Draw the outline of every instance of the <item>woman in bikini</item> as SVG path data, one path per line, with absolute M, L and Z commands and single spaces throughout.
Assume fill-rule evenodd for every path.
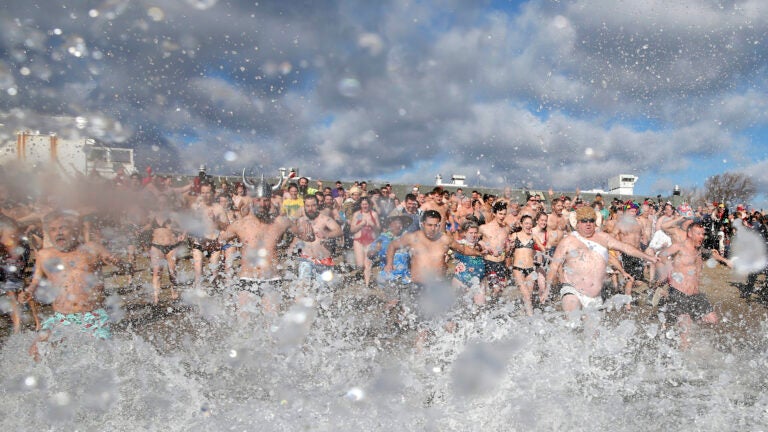
M 150 220 L 146 228 L 151 230 L 150 257 L 150 262 L 152 269 L 153 301 L 156 305 L 159 301 L 159 297 L 161 277 L 161 267 L 167 264 L 169 279 L 171 286 L 171 299 L 178 299 L 178 294 L 175 289 L 176 283 L 176 267 L 177 249 L 186 244 L 185 234 L 180 232 L 178 225 L 168 207 L 167 199 L 158 197 L 158 208 L 150 212 Z
M 369 285 L 371 276 L 370 268 L 365 265 L 366 261 L 366 251 L 368 246 L 378 237 L 380 230 L 379 218 L 376 212 L 372 210 L 370 200 L 366 197 L 362 197 L 358 203 L 359 209 L 352 214 L 350 222 L 350 232 L 353 237 L 353 248 L 356 266 L 363 269 L 364 280 L 367 287 Z
M 526 313 L 529 317 L 533 315 L 532 295 L 534 286 L 538 277 L 534 264 L 535 248 L 541 250 L 545 249 L 544 245 L 536 239 L 533 233 L 533 218 L 529 215 L 522 215 L 520 222 L 523 230 L 510 234 L 508 241 L 511 243 L 509 249 L 513 249 L 512 256 L 512 271 L 515 282 L 522 295 Z

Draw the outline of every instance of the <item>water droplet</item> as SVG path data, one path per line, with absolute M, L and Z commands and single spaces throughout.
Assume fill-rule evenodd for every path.
M 358 387 L 352 387 L 346 394 L 346 398 L 351 400 L 355 402 L 362 400 L 365 396 L 365 394 L 363 390 Z
M 238 354 L 237 350 L 232 349 L 231 351 L 230 349 L 229 356 L 231 358 L 235 358 L 239 355 Z
M 224 159 L 229 162 L 233 162 L 238 159 L 238 154 L 233 151 L 226 151 L 224 155 Z
M 24 380 L 24 384 L 26 387 L 33 388 L 37 387 L 38 381 L 36 377 L 34 376 L 26 376 Z
M 157 7 L 150 7 L 147 11 L 147 15 L 154 21 L 156 22 L 164 20 L 164 12 L 161 8 Z
M 334 279 L 334 275 L 333 271 L 329 270 L 325 270 L 321 275 L 321 279 L 325 282 L 330 282 Z

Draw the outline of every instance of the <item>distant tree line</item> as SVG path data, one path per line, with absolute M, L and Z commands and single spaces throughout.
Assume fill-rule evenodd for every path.
M 744 203 L 745 204 L 750 203 L 754 198 L 756 194 L 756 188 L 752 179 L 745 174 L 737 173 L 724 173 L 709 177 L 704 184 L 703 190 L 694 187 L 683 194 L 683 198 L 690 203 L 694 205 L 698 205 L 715 202 L 724 203 L 728 206 L 733 206 Z

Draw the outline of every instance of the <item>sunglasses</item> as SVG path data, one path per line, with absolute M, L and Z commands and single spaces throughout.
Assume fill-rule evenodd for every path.
M 585 219 L 580 219 L 579 222 L 584 223 L 595 223 L 596 221 L 596 219 L 594 218 L 583 218 Z

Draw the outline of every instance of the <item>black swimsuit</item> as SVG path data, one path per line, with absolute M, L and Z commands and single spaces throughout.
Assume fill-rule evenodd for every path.
M 184 241 L 180 241 L 176 243 L 169 245 L 161 245 L 153 243 L 150 243 L 150 246 L 158 249 L 165 255 L 174 250 L 186 242 Z M 154 217 L 152 218 L 151 229 L 153 230 L 161 228 L 165 228 L 170 229 L 173 222 L 171 219 L 166 219 L 161 222 L 163 223 L 158 223 L 156 218 Z
M 535 243 L 533 238 L 529 239 L 526 243 L 522 243 L 519 238 L 520 237 L 516 237 L 514 243 L 514 248 L 523 248 L 534 249 L 534 245 Z
M 171 245 L 161 245 L 153 243 L 150 244 L 151 247 L 154 247 L 159 250 L 165 255 L 174 250 L 186 242 L 184 241 L 180 241 L 176 243 Z

